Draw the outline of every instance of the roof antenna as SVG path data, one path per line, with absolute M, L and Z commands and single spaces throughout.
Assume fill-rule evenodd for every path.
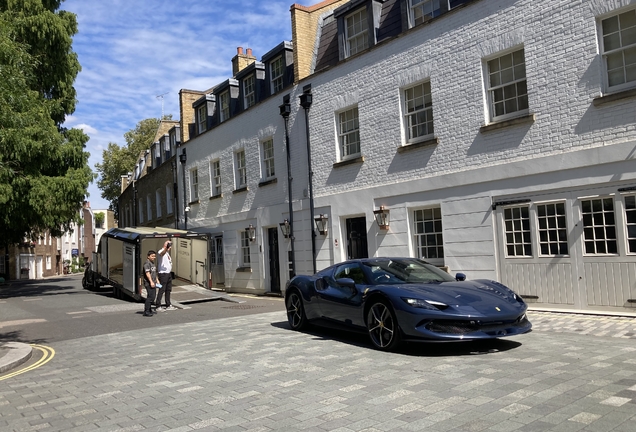
M 160 95 L 157 95 L 156 98 L 161 100 L 161 116 L 160 120 L 163 120 L 164 118 L 164 96 L 168 94 L 170 92 L 167 92 Z

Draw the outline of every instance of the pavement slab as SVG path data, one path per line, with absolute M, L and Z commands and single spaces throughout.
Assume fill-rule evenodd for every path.
M 635 327 L 636 319 L 533 312 L 528 315 L 535 326 L 532 333 L 502 340 L 461 344 L 407 344 L 398 354 L 375 351 L 365 337 L 320 328 L 298 333 L 289 329 L 284 311 L 174 325 L 77 339 L 54 343 L 56 357 L 48 364 L 2 381 L 0 388 L 0 428 L 4 431 L 128 430 L 321 431 L 578 431 L 633 431 L 636 420 L 636 343 L 624 331 Z

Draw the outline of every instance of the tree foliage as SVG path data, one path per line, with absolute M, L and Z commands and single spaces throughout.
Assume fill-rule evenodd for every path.
M 121 176 L 132 172 L 139 159 L 141 152 L 149 149 L 155 138 L 160 122 L 159 118 L 150 118 L 139 121 L 135 128 L 125 133 L 124 138 L 127 144 L 121 147 L 115 143 L 109 143 L 108 148 L 103 151 L 103 163 L 96 165 L 96 169 L 99 174 L 99 179 L 97 184 L 102 193 L 102 197 L 110 202 L 109 208 L 116 213 L 115 217 L 118 218 L 118 199 L 121 193 Z
M 55 12 L 60 1 L 32 0 L 0 0 L 0 238 L 10 243 L 20 243 L 24 237 L 34 237 L 47 230 L 56 236 L 68 230 L 73 222 L 80 223 L 79 212 L 93 175 L 88 165 L 88 153 L 84 151 L 88 137 L 80 130 L 67 130 L 61 127 L 66 115 L 73 112 L 75 104 L 75 91 L 72 85 L 80 68 L 75 54 L 71 49 L 71 37 L 77 30 L 75 16 L 67 12 Z

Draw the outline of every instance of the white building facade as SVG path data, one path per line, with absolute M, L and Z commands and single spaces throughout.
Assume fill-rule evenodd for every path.
M 239 291 L 270 292 L 272 252 L 277 253 L 281 287 L 288 278 L 290 242 L 276 230 L 283 219 L 289 219 L 284 122 L 278 111 L 284 94 L 290 94 L 289 128 L 296 273 L 313 272 L 311 236 L 314 231 L 317 269 L 354 257 L 375 256 L 416 256 L 472 278 L 498 279 L 538 306 L 554 309 L 632 313 L 636 304 L 636 4 L 630 0 L 544 1 L 483 0 L 459 2 L 422 2 L 410 0 L 354 0 L 320 16 L 311 74 L 279 96 L 270 98 L 187 143 L 189 173 L 197 169 L 198 197 L 189 214 L 191 226 L 222 233 L 226 284 Z M 219 160 L 223 196 L 214 196 L 211 172 Z M 307 123 L 298 99 L 305 89 L 312 93 Z M 275 176 L 267 176 L 267 141 L 272 140 Z M 325 234 L 318 233 L 312 220 L 322 215 L 329 223 Z M 390 220 L 381 227 L 374 218 L 382 210 Z M 256 240 L 245 239 L 248 224 L 255 226 Z M 312 185 L 309 181 L 307 137 L 311 148 Z M 278 250 L 270 247 L 273 235 L 278 235 Z M 241 172 L 247 173 L 246 186 L 241 183 Z M 192 174 L 186 192 L 192 194 Z

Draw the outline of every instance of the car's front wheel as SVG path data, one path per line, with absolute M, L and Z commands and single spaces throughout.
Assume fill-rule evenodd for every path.
M 382 301 L 377 301 L 370 306 L 367 315 L 367 326 L 370 338 L 374 346 L 378 349 L 384 351 L 393 351 L 399 346 L 401 337 L 400 338 L 399 328 L 395 313 L 389 304 Z
M 301 330 L 307 326 L 307 320 L 304 309 L 302 298 L 298 290 L 294 289 L 288 296 L 286 302 L 286 307 L 288 320 L 290 327 L 294 330 Z

